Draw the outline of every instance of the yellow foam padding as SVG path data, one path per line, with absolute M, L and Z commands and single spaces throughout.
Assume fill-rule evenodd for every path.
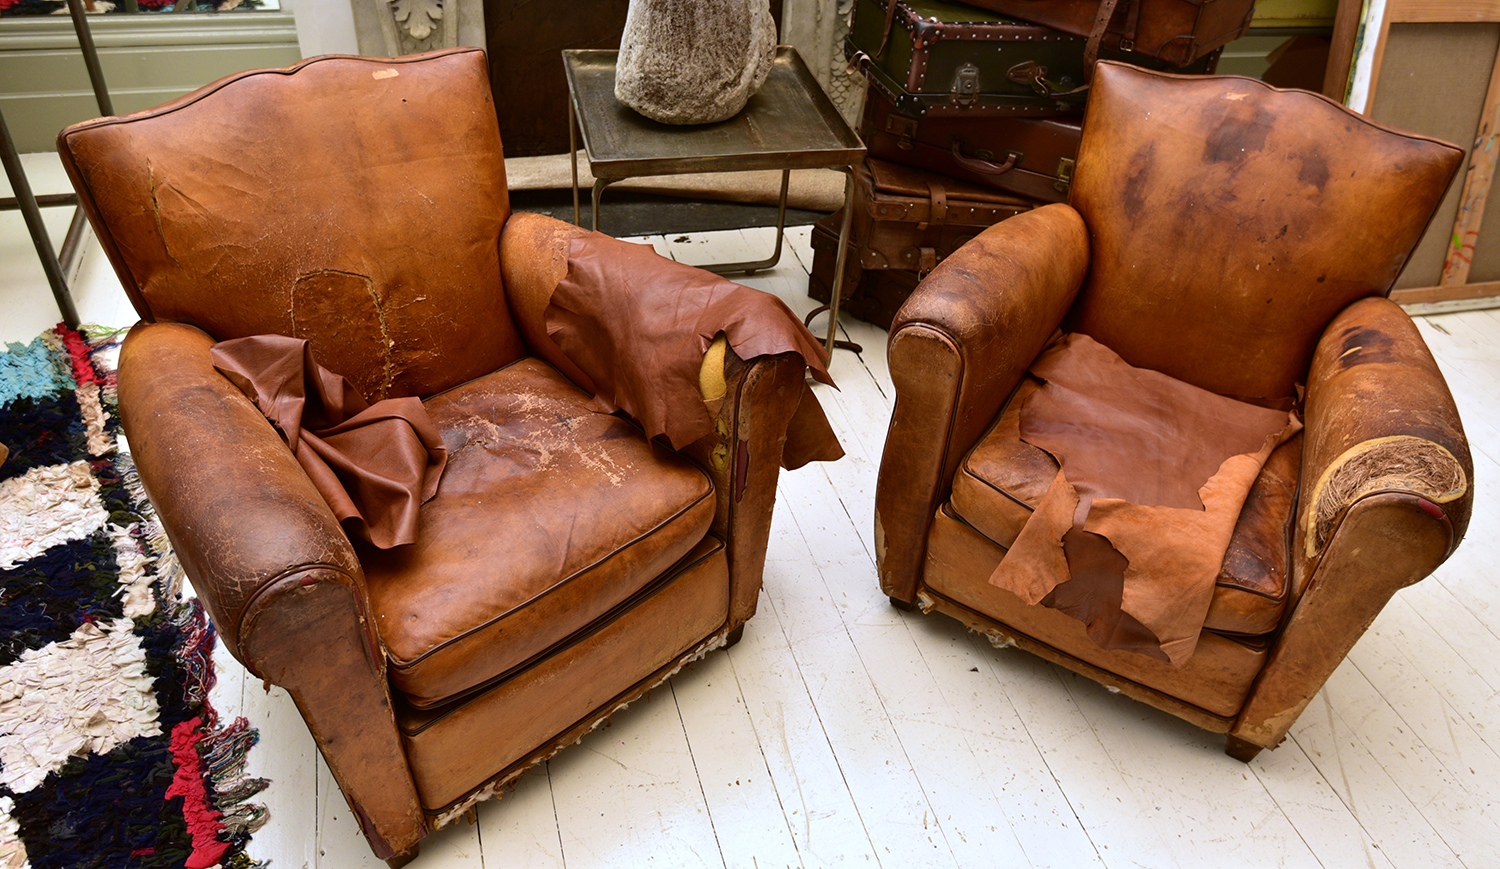
M 727 384 L 724 373 L 724 364 L 727 342 L 724 334 L 719 334 L 705 353 L 699 374 L 700 392 L 704 401 L 712 401 L 723 397 L 727 391 Z

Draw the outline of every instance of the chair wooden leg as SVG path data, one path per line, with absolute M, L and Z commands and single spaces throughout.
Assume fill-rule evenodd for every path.
M 418 856 L 420 849 L 420 845 L 414 845 L 407 853 L 387 858 L 385 861 L 390 869 L 400 869 L 410 863 Z
M 889 599 L 891 605 L 895 608 L 904 612 L 913 612 L 916 608 L 914 603 L 901 600 L 891 596 Z
M 726 635 L 725 648 L 731 647 L 740 642 L 744 634 L 746 624 L 742 624 L 732 630 Z
M 1225 751 L 1228 756 L 1245 763 L 1249 763 L 1262 751 L 1263 747 L 1231 735 L 1227 737 L 1226 747 Z

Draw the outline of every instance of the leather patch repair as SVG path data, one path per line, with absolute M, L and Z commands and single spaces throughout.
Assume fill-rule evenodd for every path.
M 1103 648 L 1129 650 L 1180 665 L 1192 655 L 1209 608 L 1215 583 L 1244 501 L 1272 450 L 1302 428 L 1295 416 L 1222 397 L 1150 370 L 1134 368 L 1088 336 L 1069 333 L 1047 346 L 1030 370 L 1045 383 L 1021 407 L 1020 438 L 1052 454 L 1062 468 L 989 582 L 1016 594 L 1027 603 L 1051 606 L 1084 622 L 1091 638 Z
M 798 353 L 816 381 L 832 385 L 819 344 L 795 315 L 776 297 L 660 256 L 650 246 L 627 243 L 596 232 L 570 240 L 567 275 L 559 282 L 543 315 L 549 335 L 573 363 L 592 380 L 596 390 L 590 407 L 605 414 L 622 408 L 641 424 L 649 438 L 664 435 L 677 450 L 713 433 L 713 424 L 705 408 L 700 383 L 704 355 L 720 335 L 742 360 L 783 353 Z M 833 461 L 844 454 L 811 389 L 805 384 L 780 463 L 789 470 L 811 461 Z
M 447 449 L 419 398 L 385 399 L 370 406 L 346 379 L 317 364 L 307 340 L 277 335 L 260 335 L 220 342 L 210 350 L 213 363 L 274 425 L 331 509 L 347 529 L 384 550 L 416 541 L 419 506 L 434 496 L 447 460 Z

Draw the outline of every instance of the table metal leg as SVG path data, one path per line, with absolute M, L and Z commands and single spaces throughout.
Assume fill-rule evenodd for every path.
M 0 114 L 0 158 L 40 260 L 65 324 L 72 329 L 79 326 L 79 317 L 60 265 L 47 233 L 40 209 L 37 205 L 4 118 Z
M 784 242 L 786 207 L 788 198 L 790 170 L 783 170 L 779 201 L 775 248 L 769 257 L 758 261 L 720 264 L 704 264 L 697 267 L 719 274 L 741 273 L 752 274 L 757 271 L 772 268 L 778 264 Z M 603 189 L 625 178 L 607 179 L 599 178 L 594 181 L 591 199 L 591 228 L 601 232 L 599 212 Z M 575 225 L 580 225 L 577 207 L 576 154 L 575 150 L 575 178 L 574 183 L 575 205 Z
M 82 0 L 68 0 L 67 4 L 85 62 L 87 71 L 95 94 L 97 103 L 102 114 L 108 116 L 114 115 L 112 104 L 104 79 L 96 47 L 91 34 Z
M 69 226 L 59 250 L 58 256 L 61 267 L 64 274 L 72 273 L 83 244 L 88 227 L 87 219 L 81 208 L 75 208 Z
M 618 179 L 610 179 L 596 178 L 592 188 L 591 199 L 591 229 L 595 231 L 601 231 L 600 226 L 600 202 L 604 189 Z
M 571 166 L 574 226 L 581 226 L 580 217 L 579 190 L 577 156 L 577 139 L 575 108 L 571 94 L 567 100 L 568 112 L 569 150 Z
M 751 276 L 757 271 L 772 268 L 779 262 L 784 238 L 786 207 L 788 196 L 790 169 L 783 169 L 779 200 L 777 229 L 774 250 L 768 258 L 759 261 L 719 264 L 707 264 L 698 267 L 718 274 L 743 273 Z
M 805 317 L 804 322 L 810 325 L 814 318 L 825 311 L 829 311 L 830 317 L 825 343 L 825 351 L 830 360 L 835 348 L 849 349 L 857 353 L 862 352 L 862 346 L 856 343 L 836 339 L 840 306 L 844 280 L 849 237 L 852 220 L 855 178 L 853 166 L 844 168 L 846 176 L 845 198 L 842 223 L 837 242 L 837 252 L 832 283 L 830 290 L 830 302 L 813 310 Z

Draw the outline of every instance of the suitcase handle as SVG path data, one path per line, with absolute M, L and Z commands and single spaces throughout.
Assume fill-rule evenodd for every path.
M 964 156 L 962 152 L 962 142 L 955 139 L 952 143 L 951 153 L 958 165 L 972 172 L 983 175 L 1000 175 L 1012 170 L 1020 156 L 1016 151 L 1008 152 L 1005 162 L 999 164 L 977 158 Z
M 1066 89 L 1065 85 L 1053 83 L 1046 78 L 1047 68 L 1033 61 L 1026 61 L 1009 68 L 1007 75 L 1009 81 L 1030 86 L 1039 94 L 1052 99 L 1062 100 L 1084 97 L 1091 86 L 1088 84 Z

